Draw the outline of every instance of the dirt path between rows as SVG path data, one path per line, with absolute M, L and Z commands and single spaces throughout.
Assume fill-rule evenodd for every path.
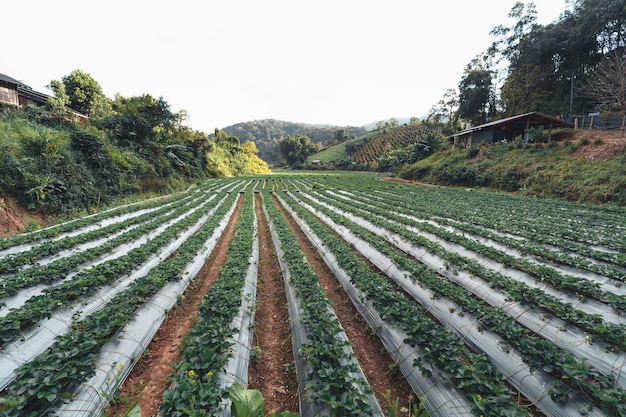
M 278 261 L 266 218 L 262 209 L 262 200 L 258 194 L 255 197 L 257 219 L 259 223 L 259 245 L 260 249 L 257 294 L 257 306 L 255 314 L 255 329 L 253 343 L 253 353 L 256 348 L 260 354 L 258 360 L 251 360 L 249 371 L 249 383 L 248 388 L 260 390 L 266 402 L 266 413 L 272 413 L 276 411 L 289 411 L 298 412 L 297 381 L 293 366 L 288 366 L 294 361 L 289 324 L 287 302 L 281 269 Z
M 122 386 L 114 404 L 110 406 L 106 416 L 110 417 L 122 415 L 137 398 L 141 397 L 139 403 L 142 417 L 156 417 L 162 401 L 162 395 L 169 385 L 168 377 L 175 371 L 172 366 L 180 357 L 179 347 L 184 336 L 188 334 L 197 321 L 200 302 L 218 276 L 226 259 L 228 249 L 232 241 L 243 205 L 244 197 L 240 196 L 238 204 L 226 228 L 208 260 L 185 292 L 183 300 L 168 313 L 166 319 Z
M 380 339 L 373 332 L 368 331 L 369 327 L 351 302 L 349 297 L 319 254 L 314 246 L 278 201 L 275 203 L 286 218 L 291 229 L 295 234 L 308 261 L 313 267 L 328 297 L 332 301 L 334 310 L 351 343 L 358 360 L 381 406 L 388 416 L 386 409 L 388 402 L 384 397 L 388 391 L 392 400 L 398 399 L 399 408 L 408 408 L 411 401 L 415 401 L 415 396 L 409 384 L 399 371 L 393 372 L 397 368 L 393 360 L 386 351 Z

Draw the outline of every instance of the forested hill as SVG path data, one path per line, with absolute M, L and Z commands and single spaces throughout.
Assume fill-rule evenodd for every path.
M 356 136 L 364 135 L 368 130 L 363 127 L 356 127 L 350 126 L 344 127 L 328 125 L 314 125 L 310 124 L 289 122 L 272 119 L 259 120 L 235 124 L 222 129 L 226 134 L 238 137 L 242 144 L 248 141 L 254 142 L 259 150 L 258 156 L 269 163 L 274 163 L 278 162 L 282 159 L 279 148 L 279 141 L 287 136 L 307 135 L 313 143 L 323 146 L 331 145 L 336 139 L 343 140 Z

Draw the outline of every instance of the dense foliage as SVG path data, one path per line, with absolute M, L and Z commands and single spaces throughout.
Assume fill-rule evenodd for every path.
M 98 84 L 89 75 L 77 70 L 61 81 L 52 81 L 51 86 L 57 95 L 43 108 L 30 106 L 18 111 L 4 111 L 0 117 L 0 196 L 14 198 L 23 207 L 55 214 L 67 214 L 81 210 L 95 210 L 120 198 L 139 193 L 158 193 L 179 189 L 192 183 L 212 177 L 243 175 L 270 172 L 267 164 L 258 158 L 256 146 L 252 142 L 241 145 L 238 139 L 217 130 L 215 140 L 206 133 L 192 130 L 181 123 L 185 113 L 174 113 L 166 100 L 146 94 L 136 97 L 124 97 L 118 94 L 112 101 L 104 97 Z M 67 116 L 71 110 L 78 110 L 91 117 L 86 123 L 72 123 Z
M 500 25 L 492 29 L 493 44 L 468 64 L 458 85 L 458 90 L 450 88 L 439 102 L 431 108 L 429 117 L 455 130 L 460 127 L 459 122 L 477 124 L 531 111 L 560 116 L 584 115 L 592 111 L 618 112 L 622 114 L 624 110 L 624 86 L 626 82 L 626 72 L 623 68 L 626 43 L 626 0 L 575 0 L 568 3 L 567 8 L 554 23 L 543 25 L 537 23 L 537 11 L 534 4 L 518 1 L 509 12 L 512 25 Z
M 308 156 L 314 154 L 318 150 L 316 145 L 312 143 L 309 137 L 305 135 L 298 135 L 294 137 L 288 135 L 287 137 L 280 140 L 279 143 L 279 148 L 281 153 L 291 167 L 292 166 L 300 165 L 305 163 Z

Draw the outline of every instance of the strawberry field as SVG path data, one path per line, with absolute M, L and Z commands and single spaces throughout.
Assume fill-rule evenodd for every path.
M 291 358 L 288 366 L 295 376 L 293 411 L 303 416 L 407 416 L 372 380 L 376 374 L 394 375 L 411 390 L 423 415 L 442 416 L 626 416 L 626 282 L 626 208 L 524 198 L 478 191 L 397 184 L 369 174 L 278 175 L 213 180 L 180 194 L 117 208 L 0 242 L 0 416 L 90 416 L 103 415 L 173 309 L 185 304 L 187 290 L 207 267 L 218 276 L 202 296 L 191 330 L 176 350 L 180 352 L 158 405 L 160 416 L 238 415 L 233 386 L 249 387 L 249 372 L 264 356 L 254 342 L 261 330 L 255 312 L 269 303 L 287 304 L 284 317 L 274 314 L 274 320 L 288 323 Z M 375 369 L 365 362 L 355 340 L 306 250 L 313 246 L 368 334 L 377 340 L 391 365 Z M 260 223 L 268 226 L 272 256 L 277 260 L 284 300 L 260 295 L 259 265 L 263 262 L 259 240 Z M 211 265 L 211 256 L 230 222 L 236 226 L 222 263 Z

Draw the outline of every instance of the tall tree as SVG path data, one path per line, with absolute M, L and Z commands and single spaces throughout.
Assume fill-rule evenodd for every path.
M 49 99 L 46 104 L 46 107 L 50 110 L 57 113 L 62 114 L 67 111 L 66 107 L 69 103 L 69 98 L 66 91 L 65 84 L 58 80 L 52 80 L 47 87 L 54 93 L 54 96 Z
M 494 108 L 492 93 L 492 72 L 484 69 L 473 69 L 468 66 L 464 76 L 459 84 L 459 101 L 458 114 L 460 118 L 469 121 L 474 125 L 482 124 L 487 122 L 493 114 Z
M 317 146 L 313 144 L 308 136 L 304 135 L 298 135 L 294 137 L 288 135 L 279 142 L 279 146 L 281 153 L 286 160 L 288 164 L 293 166 L 297 163 L 302 163 L 306 162 L 306 158 L 317 151 Z
M 614 110 L 622 113 L 626 113 L 626 48 L 619 51 L 615 51 L 605 58 L 591 77 L 587 90 L 590 96 L 596 100 L 601 110 Z
M 457 90 L 453 88 L 448 88 L 441 99 L 435 105 L 431 106 L 428 116 L 428 121 L 444 127 L 448 131 L 453 131 L 457 124 L 459 101 L 459 96 Z
M 76 111 L 89 116 L 95 116 L 100 117 L 107 116 L 111 111 L 111 107 L 109 101 L 104 94 L 100 85 L 91 75 L 77 68 L 69 75 L 62 77 L 62 81 L 65 86 L 66 93 L 69 100 L 68 106 Z

